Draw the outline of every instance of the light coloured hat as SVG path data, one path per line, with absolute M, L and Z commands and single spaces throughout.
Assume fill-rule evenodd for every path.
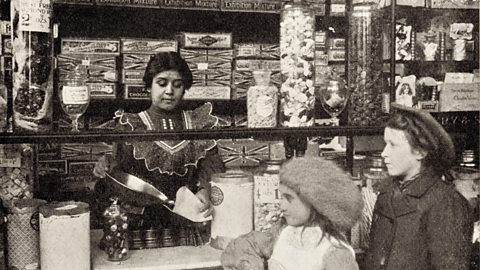
M 301 197 L 311 204 L 318 213 L 326 217 L 341 231 L 345 232 L 351 229 L 360 217 L 363 206 L 363 202 L 359 187 L 357 187 L 346 172 L 340 168 L 332 161 L 317 157 L 304 157 L 291 159 L 283 165 L 280 171 L 280 183 L 285 185 L 292 189 Z

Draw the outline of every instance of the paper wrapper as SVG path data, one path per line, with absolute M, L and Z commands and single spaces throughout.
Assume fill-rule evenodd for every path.
M 173 212 L 190 220 L 194 222 L 203 222 L 207 221 L 212 220 L 212 216 L 204 217 L 204 212 L 199 211 L 203 204 L 187 187 L 182 187 L 177 191 L 176 196 L 175 205 L 173 209 Z

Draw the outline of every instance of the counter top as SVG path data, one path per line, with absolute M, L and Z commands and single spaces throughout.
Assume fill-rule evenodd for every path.
M 130 256 L 127 260 L 119 262 L 112 262 L 107 260 L 107 254 L 98 248 L 98 244 L 102 235 L 102 230 L 92 230 L 91 237 L 92 244 L 91 249 L 93 270 L 114 270 L 118 269 L 161 270 L 196 269 L 217 268 L 221 269 L 220 258 L 222 251 L 211 247 L 208 245 L 193 247 L 195 246 L 183 246 L 167 248 L 161 248 L 137 250 L 130 250 Z

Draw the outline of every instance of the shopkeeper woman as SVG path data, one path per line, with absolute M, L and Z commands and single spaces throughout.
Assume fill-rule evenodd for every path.
M 162 192 L 170 199 L 175 199 L 177 190 L 184 186 L 188 187 L 203 204 L 199 211 L 211 216 L 210 193 L 210 176 L 215 173 L 224 172 L 225 168 L 220 157 L 214 140 L 170 140 L 166 141 L 129 141 L 118 143 L 114 146 L 114 159 L 101 158 L 93 171 L 95 175 L 102 178 L 95 187 L 100 199 L 107 203 L 110 197 L 117 197 L 137 214 L 130 225 L 130 229 L 172 228 L 173 240 L 182 226 L 197 228 L 158 205 L 142 208 L 141 193 L 136 198 L 105 178 L 106 171 L 117 170 L 132 174 L 153 185 Z M 116 128 L 121 131 L 150 131 L 196 129 L 206 129 L 214 127 L 217 122 L 217 118 L 211 115 L 212 105 L 207 103 L 191 111 L 186 111 L 179 109 L 185 92 L 192 86 L 192 74 L 187 64 L 177 52 L 162 52 L 153 56 L 148 63 L 143 79 L 146 89 L 151 94 L 151 106 L 146 110 L 139 113 L 127 113 L 121 110 L 115 112 Z

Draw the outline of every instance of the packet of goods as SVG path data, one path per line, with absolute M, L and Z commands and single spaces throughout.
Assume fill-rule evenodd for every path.
M 52 106 L 53 84 L 52 76 L 53 50 L 52 22 L 51 18 L 52 10 L 52 6 L 51 2 L 43 2 L 38 0 L 26 2 L 23 0 L 11 0 L 12 27 L 13 71 L 13 101 L 14 123 L 20 130 L 37 131 L 45 131 L 51 128 L 52 122 Z
M 30 163 L 28 158 L 31 153 L 31 148 L 27 145 L 20 145 L 15 144 L 11 145 L 0 145 L 0 199 L 3 201 L 9 201 L 13 199 L 22 199 L 33 198 L 33 192 L 32 173 L 31 168 L 32 164 Z
M 279 176 L 275 174 L 265 174 L 261 175 L 254 175 L 254 231 L 267 231 L 274 225 L 279 222 L 281 218 L 280 201 L 278 197 Z
M 8 119 L 7 116 L 7 88 L 2 84 L 0 84 L 0 132 L 4 132 L 7 128 Z

